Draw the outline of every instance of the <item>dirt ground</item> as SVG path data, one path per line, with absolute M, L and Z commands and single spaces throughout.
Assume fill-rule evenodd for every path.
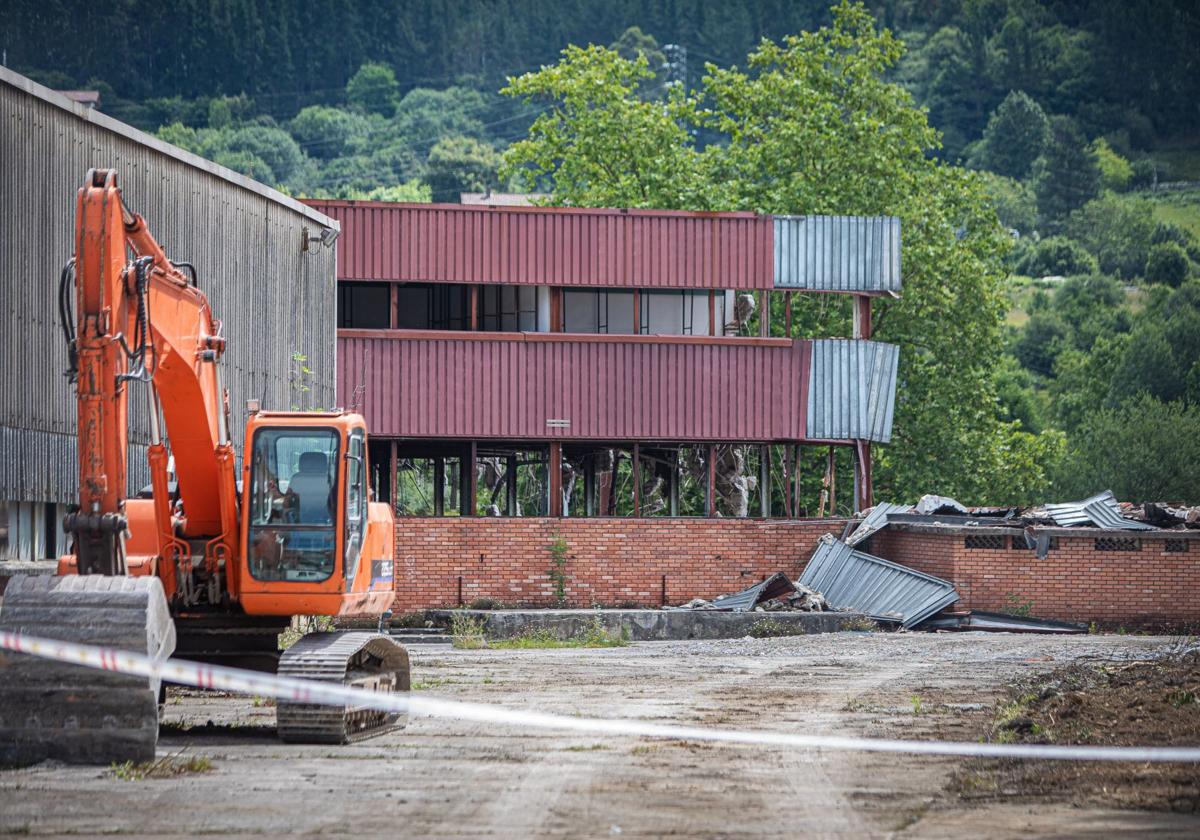
M 986 797 L 963 795 L 955 780 L 977 768 L 966 759 L 682 743 L 618 737 L 588 737 L 437 719 L 414 719 L 406 730 L 347 747 L 285 746 L 274 740 L 272 707 L 252 699 L 176 692 L 169 699 L 160 752 L 205 770 L 161 778 L 127 779 L 109 769 L 46 765 L 0 772 L 0 832 L 23 834 L 143 835 L 268 833 L 379 836 L 799 836 L 803 835 L 1007 837 L 1016 835 L 1097 836 L 1134 832 L 1161 836 L 1200 836 L 1200 816 L 1129 809 L 1114 801 L 1079 800 L 1054 789 L 998 788 Z M 1179 647 L 1180 639 L 1122 636 L 1047 637 L 992 634 L 846 633 L 804 637 L 640 644 L 614 649 L 459 651 L 445 647 L 413 646 L 415 688 L 434 695 L 570 714 L 811 733 L 976 740 L 990 728 L 996 710 L 1012 700 L 1007 686 L 1074 664 L 1124 665 Z

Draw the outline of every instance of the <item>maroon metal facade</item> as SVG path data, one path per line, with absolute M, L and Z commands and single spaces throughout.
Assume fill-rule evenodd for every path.
M 358 406 L 374 436 L 428 438 L 630 441 L 749 441 L 798 440 L 804 437 L 811 347 L 808 342 L 770 339 L 587 335 L 544 333 L 468 333 L 342 330 L 339 335 L 339 399 L 343 406 Z
M 338 279 L 436 283 L 525 284 L 571 287 L 634 287 L 644 289 L 768 289 L 773 287 L 773 219 L 751 213 L 695 213 L 680 211 L 478 206 L 313 200 L 308 204 L 341 223 L 342 233 L 337 246 Z

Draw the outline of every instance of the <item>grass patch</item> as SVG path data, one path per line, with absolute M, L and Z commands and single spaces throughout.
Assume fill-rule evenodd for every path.
M 141 762 L 126 761 L 112 764 L 109 772 L 116 778 L 126 781 L 139 781 L 151 778 L 170 778 L 186 775 L 207 773 L 215 769 L 210 759 L 206 756 L 195 756 L 184 759 L 177 754 L 153 761 Z
M 427 680 L 418 680 L 412 682 L 410 688 L 414 691 L 419 691 L 433 689 L 446 685 L 455 684 L 456 681 L 449 678 L 432 678 Z
M 595 743 L 590 745 L 574 745 L 566 747 L 564 751 L 571 752 L 586 752 L 607 750 L 608 746 L 601 744 Z
M 463 613 L 456 613 L 451 616 L 450 632 L 452 639 L 452 647 L 462 649 L 479 649 L 486 646 L 484 635 L 484 623 L 482 619 Z

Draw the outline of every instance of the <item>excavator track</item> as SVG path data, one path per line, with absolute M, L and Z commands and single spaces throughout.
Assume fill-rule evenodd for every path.
M 408 691 L 411 685 L 408 651 L 384 635 L 372 632 L 348 631 L 307 634 L 283 653 L 279 661 L 278 674 L 282 676 L 329 682 L 384 692 Z M 277 708 L 277 728 L 280 739 L 286 742 L 341 744 L 351 743 L 403 728 L 408 716 L 352 706 L 336 707 L 280 702 Z
M 0 654 L 0 764 L 28 764 L 52 758 L 75 763 L 106 764 L 113 761 L 147 761 L 155 757 L 159 722 L 159 682 L 142 677 L 46 661 L 22 654 Z M 175 645 L 175 630 L 159 578 L 154 577 L 96 576 L 17 576 L 9 582 L 0 607 L 0 629 L 47 638 L 123 649 L 157 658 L 169 657 Z

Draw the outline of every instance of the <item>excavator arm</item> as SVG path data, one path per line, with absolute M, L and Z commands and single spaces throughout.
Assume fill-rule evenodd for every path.
M 75 317 L 69 311 L 70 288 L 59 290 L 65 329 L 71 346 L 72 375 L 76 381 L 80 483 L 79 510 L 68 515 L 63 527 L 74 536 L 78 573 L 116 575 L 128 572 L 123 536 L 129 526 L 125 510 L 128 408 L 131 387 L 144 383 L 151 433 L 149 452 L 159 569 L 169 598 L 174 594 L 176 564 L 189 558 L 190 548 L 177 534 L 204 542 L 204 559 L 213 572 L 233 555 L 238 534 L 238 504 L 235 480 L 235 458 L 228 431 L 228 404 L 217 363 L 226 346 L 205 294 L 169 259 L 151 235 L 143 218 L 124 206 L 113 170 L 91 170 L 76 199 Z M 167 485 L 168 456 L 160 430 L 160 415 L 169 435 L 182 512 L 173 509 Z M 236 563 L 226 562 L 230 588 L 236 586 Z

